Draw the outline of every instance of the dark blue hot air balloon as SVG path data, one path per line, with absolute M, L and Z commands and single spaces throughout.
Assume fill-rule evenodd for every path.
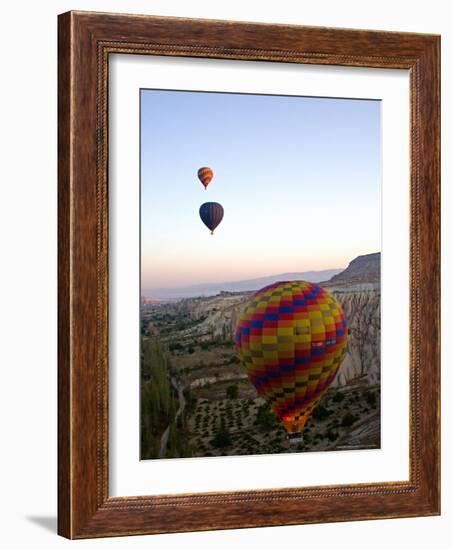
M 201 219 L 206 226 L 211 230 L 212 235 L 215 229 L 219 225 L 223 218 L 224 214 L 224 210 L 221 204 L 214 202 L 208 202 L 201 205 L 199 212 Z

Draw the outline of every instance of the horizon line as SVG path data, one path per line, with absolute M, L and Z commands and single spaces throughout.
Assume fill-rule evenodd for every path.
M 376 254 L 381 254 L 381 251 L 364 254 L 361 254 L 349 261 L 346 267 L 334 267 L 322 269 L 309 269 L 301 271 L 288 271 L 286 272 L 260 276 L 243 279 L 244 278 L 232 280 L 215 282 L 208 282 L 206 281 L 198 283 L 168 287 L 149 287 L 146 289 L 140 288 L 140 295 L 144 296 L 143 292 L 159 291 L 184 290 L 192 289 L 206 285 L 224 285 L 251 282 L 260 279 L 287 275 L 297 273 L 302 273 L 306 274 L 311 273 L 320 273 L 326 271 L 335 271 L 340 270 L 344 271 L 354 260 L 362 256 L 368 256 Z

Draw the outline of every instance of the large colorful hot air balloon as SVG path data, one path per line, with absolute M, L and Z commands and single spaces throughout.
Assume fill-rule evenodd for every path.
M 212 180 L 214 175 L 212 169 L 209 167 L 201 167 L 198 171 L 198 177 L 203 185 L 206 190 L 208 188 L 207 187 Z
M 199 210 L 199 214 L 204 224 L 211 230 L 212 235 L 215 229 L 219 225 L 223 218 L 224 214 L 224 210 L 221 204 L 214 202 L 208 202 L 203 204 L 202 204 Z
M 255 387 L 258 393 L 272 408 L 275 414 L 283 424 L 291 440 L 300 437 L 305 424 L 333 380 L 345 354 L 347 335 L 347 324 L 342 307 L 328 291 L 318 285 L 302 281 L 287 281 L 274 283 L 258 291 L 250 298 L 237 323 L 235 338 L 240 358 L 245 367 L 250 381 Z

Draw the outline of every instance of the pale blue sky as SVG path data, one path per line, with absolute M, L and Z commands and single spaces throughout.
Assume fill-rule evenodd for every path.
M 141 90 L 141 199 L 142 289 L 146 292 L 154 288 L 187 286 L 192 284 L 238 280 L 287 272 L 344 267 L 356 256 L 381 250 L 380 194 L 381 190 L 380 101 L 214 93 Z M 199 218 L 199 205 L 209 201 L 221 202 L 225 211 L 224 219 L 212 237 Z M 206 192 L 197 177 L 197 169 L 208 165 L 214 170 L 214 177 Z

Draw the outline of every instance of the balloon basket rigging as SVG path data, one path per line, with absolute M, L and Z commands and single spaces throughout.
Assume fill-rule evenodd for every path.
M 292 433 L 289 433 L 287 436 L 290 444 L 296 444 L 303 443 L 303 436 L 302 432 L 296 432 Z

